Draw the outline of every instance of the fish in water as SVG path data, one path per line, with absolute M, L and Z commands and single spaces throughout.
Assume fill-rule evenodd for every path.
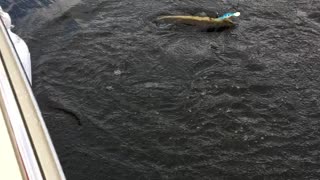
M 212 29 L 230 28 L 235 26 L 234 22 L 231 19 L 231 17 L 235 16 L 239 16 L 241 14 L 238 12 L 234 13 L 228 13 L 223 15 L 223 16 L 216 18 L 209 17 L 195 16 L 174 15 L 170 16 L 162 16 L 157 19 L 157 20 L 162 21 L 168 23 L 183 24 L 196 26 L 201 28 Z

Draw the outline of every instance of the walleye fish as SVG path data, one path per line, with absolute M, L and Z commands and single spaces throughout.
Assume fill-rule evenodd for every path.
M 240 12 L 235 12 L 237 13 L 227 13 L 220 17 L 216 18 L 209 17 L 193 16 L 176 15 L 168 16 L 162 16 L 158 18 L 159 21 L 163 21 L 169 23 L 181 24 L 194 25 L 192 26 L 207 27 L 217 28 L 226 27 L 232 27 L 235 25 L 233 21 L 232 22 L 231 17 L 238 16 L 240 15 Z

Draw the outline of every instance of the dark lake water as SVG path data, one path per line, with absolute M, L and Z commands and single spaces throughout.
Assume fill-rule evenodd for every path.
M 1 5 L 12 14 L 16 23 L 16 30 L 28 43 L 32 56 L 33 78 L 33 90 L 38 101 L 67 178 L 72 180 L 105 179 L 292 179 L 320 179 L 320 1 L 312 0 L 296 1 L 285 0 L 279 1 L 249 0 L 227 1 L 204 0 L 198 1 L 160 0 L 105 0 L 77 1 L 1 0 Z M 164 26 L 154 22 L 159 15 L 170 14 L 222 13 L 240 11 L 242 15 L 235 20 L 237 27 L 223 32 L 204 32 L 188 26 Z

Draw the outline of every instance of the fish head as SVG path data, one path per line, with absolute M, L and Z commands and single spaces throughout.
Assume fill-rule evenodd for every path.
M 230 19 L 223 19 L 221 25 L 227 27 L 231 27 L 235 26 L 234 22 Z

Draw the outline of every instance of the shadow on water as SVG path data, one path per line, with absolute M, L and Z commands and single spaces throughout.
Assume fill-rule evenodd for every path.
M 29 14 L 30 11 L 37 8 L 43 8 L 47 7 L 55 1 L 56 0 L 30 0 L 26 1 L 16 0 L 1 0 L 0 3 L 3 9 L 10 13 L 11 18 L 15 20 L 23 17 Z
M 0 4 L 3 9 L 9 13 L 15 26 L 14 31 L 19 32 L 20 36 L 24 36 L 28 37 L 33 31 L 40 28 L 43 24 L 53 20 L 59 16 L 64 13 L 70 8 L 81 2 L 81 0 L 71 0 L 67 1 L 63 0 L 22 0 L 24 1 L 18 0 L 0 0 Z

